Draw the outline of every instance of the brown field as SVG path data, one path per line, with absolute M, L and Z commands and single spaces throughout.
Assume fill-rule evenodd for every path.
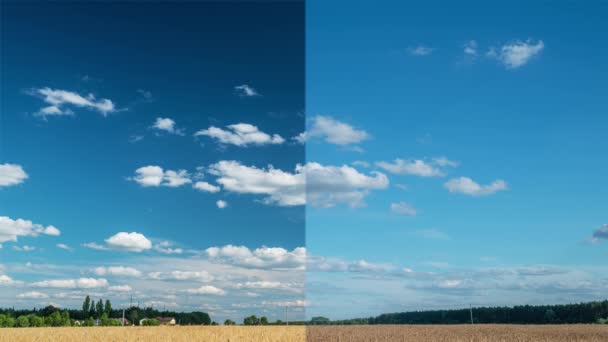
M 237 341 L 270 342 L 302 342 L 306 341 L 331 342 L 409 341 L 466 342 L 575 342 L 579 341 L 602 342 L 608 341 L 608 325 L 556 325 L 552 326 L 524 325 L 409 325 L 407 326 L 327 326 L 305 327 L 301 326 L 281 327 L 274 326 L 262 327 L 223 326 L 213 327 L 191 327 L 187 326 L 177 327 L 146 327 L 36 328 L 20 328 L 0 329 L 0 342 L 43 341 L 180 341 L 233 342 Z

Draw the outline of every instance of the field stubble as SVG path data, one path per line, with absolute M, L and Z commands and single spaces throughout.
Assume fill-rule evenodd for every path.
M 431 342 L 574 342 L 608 342 L 608 325 L 434 325 L 375 325 L 373 326 L 278 326 L 254 327 L 232 326 L 205 327 L 197 326 L 159 327 L 101 327 L 79 328 L 75 327 L 57 328 L 20 328 L 0 329 L 0 342 L 47 341 L 181 341 L 232 342 L 241 341 L 264 342 L 370 342 L 374 341 Z

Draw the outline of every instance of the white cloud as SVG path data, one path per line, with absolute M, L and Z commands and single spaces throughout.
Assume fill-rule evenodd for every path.
M 390 172 L 395 174 L 404 175 L 414 175 L 424 177 L 431 177 L 444 176 L 444 173 L 438 168 L 434 166 L 429 163 L 422 160 L 411 160 L 395 159 L 393 163 L 382 161 L 376 163 L 377 166 Z
M 48 116 L 73 115 L 73 111 L 69 108 L 65 106 L 71 106 L 93 110 L 96 110 L 105 116 L 109 113 L 117 111 L 114 104 L 111 100 L 104 98 L 97 100 L 93 94 L 86 95 L 86 97 L 74 92 L 46 87 L 44 88 L 30 89 L 27 94 L 41 98 L 46 103 L 50 105 L 41 109 L 41 110 L 35 114 L 44 117 Z
M 516 41 L 512 43 L 503 45 L 498 52 L 495 48 L 491 48 L 486 55 L 489 57 L 498 59 L 502 63 L 509 69 L 515 69 L 527 64 L 530 60 L 544 49 L 544 44 L 542 40 L 539 40 L 534 44 L 530 38 L 526 41 Z
M 308 306 L 308 302 L 304 300 L 300 300 L 284 301 L 262 301 L 262 305 L 265 306 L 270 306 L 283 307 L 281 308 L 288 307 L 303 307 Z
M 369 167 L 371 166 L 369 162 L 357 160 L 350 163 L 354 166 L 365 167 Z
M 167 254 L 182 254 L 184 249 L 180 248 L 173 248 L 173 246 L 171 242 L 167 241 L 163 241 L 153 246 L 155 250 L 160 253 Z
M 335 120 L 333 117 L 317 115 L 312 120 L 312 126 L 310 130 L 303 138 L 316 137 L 320 137 L 324 138 L 326 142 L 338 145 L 348 145 L 360 143 L 370 137 L 366 131 L 357 129 L 346 123 Z
M 239 123 L 237 124 L 229 125 L 227 130 L 213 126 L 195 133 L 194 136 L 207 136 L 217 140 L 221 143 L 245 147 L 249 145 L 257 145 L 280 144 L 284 143 L 284 138 L 277 134 L 270 135 L 259 130 L 257 126 L 245 123 Z
M 161 167 L 153 165 L 141 167 L 134 171 L 136 175 L 130 179 L 145 187 L 156 187 L 160 186 L 173 187 L 177 187 L 191 183 L 190 174 L 185 170 L 180 170 L 176 171 L 172 170 L 168 170 L 164 171 Z
M 435 164 L 442 167 L 457 167 L 461 164 L 459 162 L 450 160 L 448 158 L 444 157 L 438 157 L 432 159 Z
M 478 54 L 477 50 L 478 46 L 476 41 L 475 40 L 471 40 L 465 44 L 464 47 L 464 51 L 465 55 L 472 57 L 476 57 Z
M 416 216 L 417 212 L 415 208 L 411 205 L 405 202 L 399 202 L 397 203 L 391 203 L 390 208 L 392 212 L 397 214 L 409 216 Z
M 60 231 L 55 227 L 51 225 L 47 226 L 36 224 L 28 220 L 18 219 L 14 220 L 6 216 L 0 216 L 0 242 L 13 241 L 17 241 L 17 237 L 24 236 L 36 237 L 41 234 L 55 236 L 60 235 Z
M 92 270 L 98 276 L 115 276 L 136 277 L 141 277 L 142 272 L 136 269 L 131 267 L 119 266 L 111 266 L 109 267 L 98 267 Z
M 33 291 L 29 292 L 23 293 L 16 295 L 16 298 L 23 299 L 45 299 L 49 297 L 47 294 L 36 291 Z
M 61 244 L 56 244 L 56 247 L 62 249 L 70 251 L 74 250 L 69 246 L 65 244 L 59 243 Z
M 237 86 L 234 87 L 234 88 L 238 95 L 241 96 L 249 97 L 256 96 L 260 96 L 260 94 L 253 88 L 245 84 Z
M 127 285 L 117 285 L 115 286 L 110 286 L 108 287 L 108 291 L 115 292 L 131 292 L 132 290 L 131 286 Z
M 142 234 L 135 232 L 128 233 L 126 232 L 120 232 L 116 234 L 105 240 L 109 248 L 114 249 L 127 251 L 134 252 L 141 252 L 152 248 L 152 242 L 148 239 Z
M 49 280 L 41 281 L 30 284 L 35 287 L 56 288 L 79 288 L 84 289 L 99 288 L 103 288 L 108 286 L 107 280 L 102 278 L 97 279 L 95 278 L 80 278 L 76 279 L 71 279 Z
M 372 172 L 368 175 L 360 173 L 355 169 L 346 165 L 340 167 L 334 166 L 326 166 L 312 162 L 305 165 L 297 165 L 294 174 L 270 167 L 266 169 L 243 165 L 236 161 L 221 161 L 209 167 L 209 173 L 218 177 L 216 181 L 223 186 L 224 190 L 239 193 L 243 193 L 267 195 L 262 202 L 284 206 L 304 205 L 307 199 L 311 205 L 319 207 L 331 207 L 341 203 L 345 203 L 353 207 L 361 206 L 369 190 L 387 188 L 389 179 L 383 174 L 378 172 Z
M 204 181 L 198 181 L 192 186 L 196 189 L 204 192 L 215 193 L 216 193 L 220 191 L 220 187 L 216 186 Z
M 4 163 L 6 164 L 0 164 L 0 188 L 5 187 L 16 185 L 23 183 L 29 176 L 24 170 L 21 165 Z
M 172 134 L 183 135 L 183 131 L 179 129 L 176 128 L 175 124 L 176 124 L 174 120 L 170 118 L 164 118 L 158 117 L 152 126 L 152 128 Z
M 152 272 L 148 274 L 148 277 L 155 280 L 191 280 L 203 282 L 208 282 L 216 279 L 210 274 L 206 271 L 186 271 L 176 270 L 169 272 Z
M 306 132 L 302 132 L 297 135 L 293 137 L 292 136 L 292 141 L 293 140 L 300 144 L 305 144 L 307 139 L 307 134 Z
M 433 51 L 434 49 L 423 45 L 419 45 L 417 46 L 408 48 L 408 52 L 412 55 L 417 56 L 423 56 L 430 55 Z
M 290 289 L 298 285 L 295 284 L 278 282 L 278 281 L 250 281 L 242 283 L 237 283 L 234 288 L 241 289 L 256 289 L 260 290 L 271 289 L 275 290 L 278 289 Z
M 21 252 L 30 252 L 36 250 L 36 247 L 25 245 L 23 246 L 13 246 L 13 250 Z
M 222 200 L 218 200 L 216 203 L 217 207 L 221 209 L 227 208 L 228 204 L 226 201 Z
M 209 285 L 205 285 L 198 288 L 185 290 L 191 294 L 212 295 L 224 295 L 225 291 L 221 289 L 214 286 Z
M 94 242 L 90 242 L 88 243 L 83 243 L 82 246 L 88 248 L 96 250 L 107 250 L 108 248 L 108 247 L 101 245 L 98 244 Z
M 18 282 L 14 280 L 10 277 L 6 275 L 0 274 L 0 285 L 13 285 L 18 283 Z
M 445 188 L 450 192 L 456 193 L 460 193 L 472 196 L 481 196 L 490 195 L 500 191 L 508 189 L 507 183 L 502 180 L 497 180 L 488 185 L 481 185 L 477 183 L 471 179 L 466 177 L 461 177 L 459 178 L 455 178 L 450 180 L 444 184 Z
M 222 247 L 211 247 L 205 250 L 205 255 L 212 261 L 224 263 L 249 268 L 302 268 L 306 262 L 306 249 L 303 247 L 296 248 L 291 251 L 280 247 L 262 247 L 252 250 L 244 246 L 227 245 Z

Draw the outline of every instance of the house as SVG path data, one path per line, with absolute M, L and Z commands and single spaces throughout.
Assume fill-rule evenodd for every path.
M 128 319 L 124 318 L 118 318 L 120 319 L 116 319 L 120 324 L 124 326 L 128 326 L 131 325 L 130 321 Z
M 176 321 L 175 318 L 171 317 L 157 317 L 157 319 L 160 323 L 162 325 L 176 325 Z

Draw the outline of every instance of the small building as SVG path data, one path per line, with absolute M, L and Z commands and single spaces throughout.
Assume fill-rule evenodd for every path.
M 121 325 L 126 326 L 130 326 L 131 324 L 131 323 L 128 319 L 124 318 L 119 318 L 117 319 L 116 319 Z
M 157 319 L 160 323 L 162 325 L 176 325 L 176 321 L 175 318 L 171 317 L 157 317 Z

